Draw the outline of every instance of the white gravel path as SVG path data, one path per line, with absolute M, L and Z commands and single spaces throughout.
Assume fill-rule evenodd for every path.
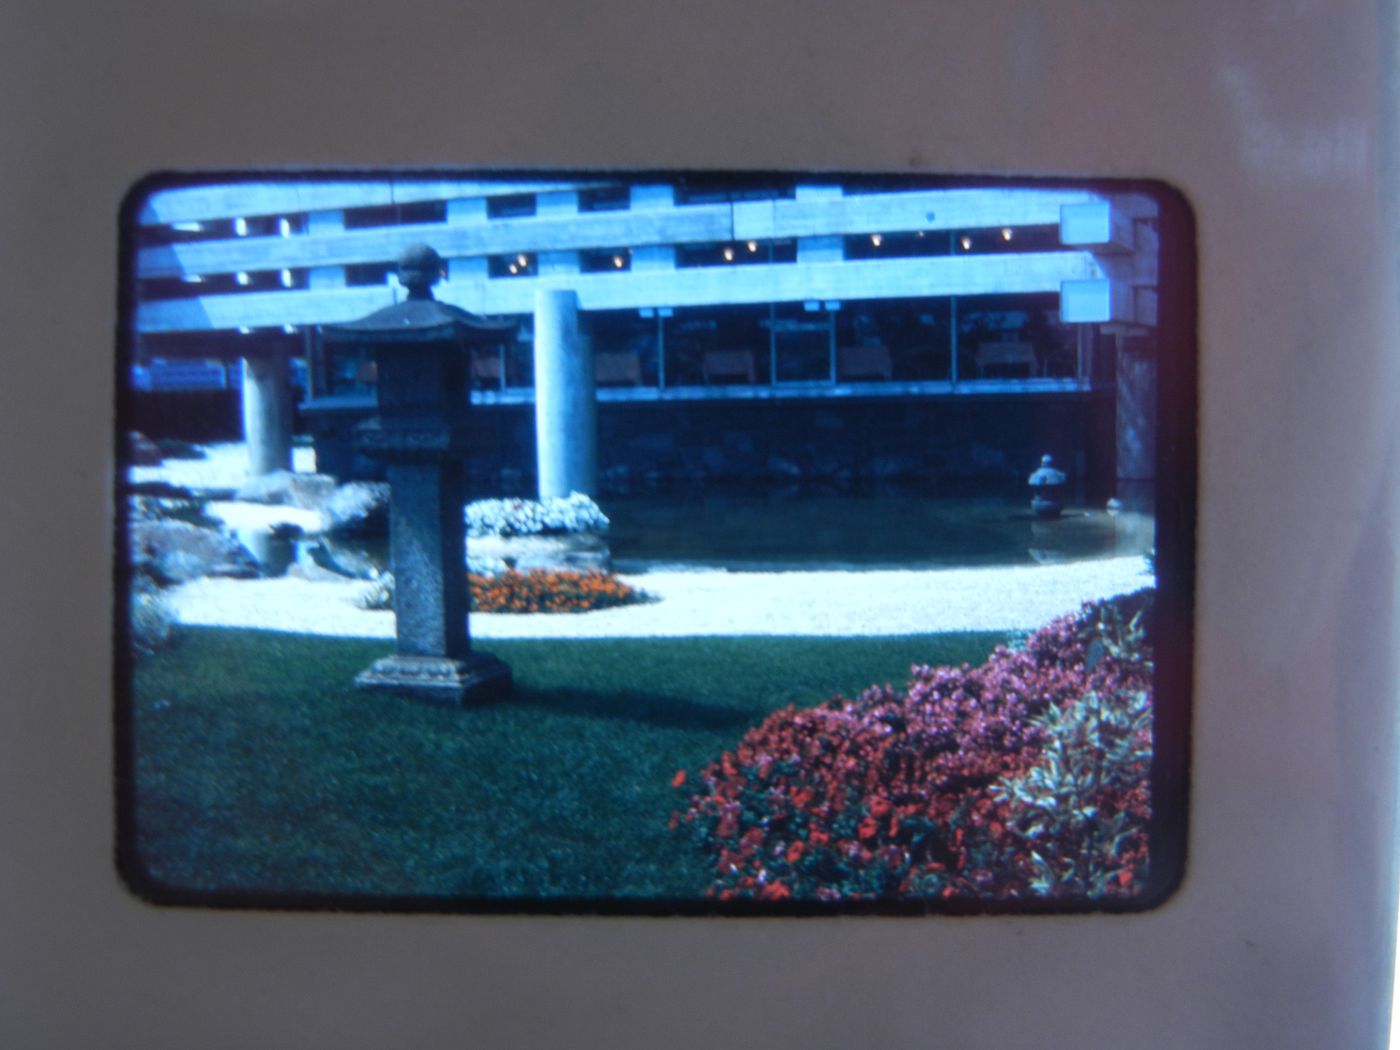
M 663 568 L 622 578 L 658 599 L 650 603 L 579 614 L 472 614 L 471 633 L 477 638 L 628 637 L 762 634 L 823 636 L 912 634 L 958 630 L 1032 630 L 1090 600 L 1136 590 L 1153 582 L 1143 558 L 1136 556 L 1077 562 L 997 568 L 885 571 L 736 572 Z M 250 580 L 203 578 L 168 592 L 177 618 L 185 624 L 255 628 L 344 637 L 393 638 L 393 613 L 358 609 L 353 600 L 367 585 L 357 582 L 323 582 L 285 577 Z M 159 467 L 131 468 L 132 481 L 162 480 L 198 491 L 230 490 L 242 484 L 247 474 L 247 448 L 242 442 L 206 446 L 206 460 L 168 460 Z M 294 508 L 211 502 L 210 510 L 233 527 L 260 529 L 296 517 Z M 307 473 L 315 469 L 313 449 L 294 448 L 294 470 Z M 312 532 L 316 521 L 296 521 Z
M 650 603 L 578 614 L 472 614 L 470 630 L 474 638 L 623 637 L 665 637 L 755 634 L 821 636 L 916 634 L 960 630 L 1032 630 L 1088 601 L 1146 587 L 1153 581 L 1141 556 L 1023 567 L 905 571 L 739 573 L 720 571 L 660 571 L 622 577 L 659 599 Z M 178 619 L 185 624 L 247 627 L 333 636 L 393 638 L 393 613 L 358 609 L 353 599 L 366 585 L 354 582 L 313 582 L 295 578 L 240 580 L 205 578 L 174 589 L 169 596 Z
M 248 449 L 244 442 L 230 442 L 202 446 L 207 456 L 203 459 L 168 459 L 157 466 L 136 466 L 128 468 L 128 480 L 139 483 L 161 481 L 197 492 L 230 490 L 240 488 L 248 479 Z M 298 446 L 293 448 L 293 470 L 300 473 L 315 473 L 314 448 Z

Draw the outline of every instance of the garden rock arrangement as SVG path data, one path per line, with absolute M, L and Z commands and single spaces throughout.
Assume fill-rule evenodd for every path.
M 371 537 L 388 535 L 389 486 L 382 482 L 350 482 L 336 488 L 322 509 L 325 520 L 324 531 L 327 535 L 342 537 Z
M 214 529 L 179 520 L 156 519 L 133 521 L 129 532 L 131 567 L 135 574 L 147 576 L 161 584 L 175 584 L 209 575 L 247 578 L 259 575 L 258 562 L 240 543 Z

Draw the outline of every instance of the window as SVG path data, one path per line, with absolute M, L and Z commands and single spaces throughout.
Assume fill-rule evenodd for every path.
M 534 276 L 537 271 L 537 259 L 534 255 L 527 253 L 517 253 L 513 255 L 492 256 L 488 260 L 488 273 L 491 278 L 504 278 Z
M 384 227 L 401 225 L 441 223 L 446 221 L 446 204 L 442 201 L 426 201 L 347 209 L 343 212 L 345 229 Z
M 587 188 L 579 191 L 579 212 L 588 212 L 624 210 L 630 207 L 630 189 L 626 185 Z
M 600 249 L 581 252 L 579 260 L 581 273 L 624 272 L 631 269 L 631 250 L 626 248 Z
M 514 194 L 512 195 L 495 196 L 488 199 L 486 208 L 488 217 L 493 219 L 516 218 L 536 215 L 536 194 Z

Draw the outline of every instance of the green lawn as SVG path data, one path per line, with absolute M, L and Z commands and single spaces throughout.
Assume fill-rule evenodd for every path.
M 480 708 L 447 708 L 353 689 L 352 676 L 391 648 L 385 643 L 247 631 L 184 629 L 175 647 L 139 663 L 130 700 L 135 777 L 129 853 L 154 883 L 195 892 L 473 898 L 694 900 L 709 883 L 704 857 L 666 827 L 687 792 L 670 786 L 677 769 L 695 770 L 737 742 L 764 714 L 788 704 L 808 705 L 879 682 L 903 683 L 911 663 L 979 663 L 1004 636 L 984 633 L 848 639 L 758 638 L 501 641 L 481 645 L 511 663 L 517 684 L 512 699 Z

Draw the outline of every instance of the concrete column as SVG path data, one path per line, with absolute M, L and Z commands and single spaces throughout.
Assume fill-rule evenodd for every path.
M 1117 396 L 1116 400 L 1117 474 L 1120 487 L 1153 481 L 1155 477 L 1156 434 L 1157 367 L 1152 339 L 1118 337 L 1117 342 Z
M 256 477 L 278 470 L 290 470 L 292 466 L 292 409 L 289 360 L 285 353 L 273 353 L 267 356 L 242 358 L 242 404 L 244 436 L 249 452 L 249 477 Z
M 596 496 L 597 468 L 596 382 L 592 353 L 587 353 L 579 334 L 577 294 L 570 290 L 540 289 L 536 291 L 534 323 L 534 367 L 538 486 L 540 498 L 563 497 L 575 491 Z

